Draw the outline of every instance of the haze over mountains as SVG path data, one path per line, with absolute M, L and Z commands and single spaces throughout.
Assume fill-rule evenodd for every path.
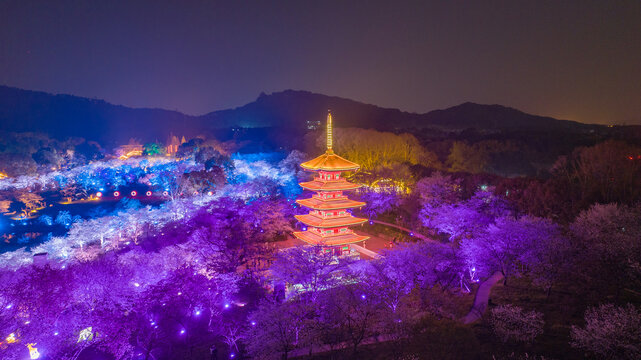
M 175 111 L 159 109 L 132 108 L 108 103 L 104 101 L 68 95 L 56 95 L 4 86 L 0 86 L 0 122 L 3 131 L 27 132 L 44 132 L 61 139 L 73 136 L 82 137 L 108 144 L 121 143 L 132 137 L 145 141 L 164 140 L 170 132 L 187 136 L 193 136 L 218 129 L 238 128 L 286 127 L 294 130 L 307 128 L 307 121 L 324 120 L 327 109 L 332 109 L 339 127 L 358 127 L 389 131 L 413 128 L 437 128 L 445 130 L 460 130 L 474 128 L 480 131 L 519 130 L 554 131 L 584 131 L 604 126 L 594 125 L 527 114 L 512 108 L 496 105 L 485 105 L 466 103 L 443 110 L 436 110 L 423 114 L 409 113 L 394 109 L 384 108 L 347 99 L 302 91 L 287 90 L 270 94 L 261 94 L 255 101 L 240 107 L 212 112 L 201 116 L 191 116 Z

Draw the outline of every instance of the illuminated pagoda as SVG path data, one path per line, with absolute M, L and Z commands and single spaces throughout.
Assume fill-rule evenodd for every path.
M 312 160 L 302 163 L 301 167 L 310 171 L 315 171 L 316 175 L 312 181 L 299 183 L 302 188 L 317 192 L 310 198 L 296 201 L 300 205 L 311 210 L 308 214 L 295 216 L 299 221 L 308 227 L 301 232 L 294 232 L 294 236 L 303 241 L 312 245 L 318 245 L 334 249 L 338 252 L 350 252 L 349 244 L 357 243 L 370 238 L 351 231 L 350 227 L 356 225 L 364 223 L 368 220 L 352 216 L 348 209 L 363 207 L 365 203 L 349 199 L 343 191 L 358 189 L 361 185 L 349 182 L 340 176 L 342 172 L 356 170 L 361 166 L 337 155 L 332 151 L 333 139 L 332 118 L 329 112 L 327 119 L 327 151 L 323 154 Z

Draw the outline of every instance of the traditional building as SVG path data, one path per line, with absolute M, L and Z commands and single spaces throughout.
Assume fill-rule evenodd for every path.
M 180 140 L 177 136 L 176 136 L 172 134 L 171 133 L 166 143 L 167 155 L 168 156 L 175 156 L 177 152 L 180 145 L 186 142 L 184 135 Z
M 137 139 L 131 138 L 128 144 L 119 146 L 115 150 L 116 155 L 122 160 L 125 160 L 131 157 L 140 156 L 143 154 L 143 145 Z
M 312 181 L 299 183 L 302 188 L 317 192 L 310 198 L 296 201 L 300 205 L 311 210 L 307 215 L 295 215 L 299 221 L 307 226 L 304 231 L 294 232 L 294 236 L 303 241 L 312 245 L 319 245 L 329 248 L 334 248 L 338 252 L 350 252 L 349 244 L 357 243 L 370 238 L 351 231 L 350 227 L 356 225 L 364 223 L 367 219 L 354 217 L 347 209 L 363 207 L 365 203 L 349 199 L 343 192 L 359 188 L 361 185 L 349 182 L 340 176 L 342 172 L 357 170 L 360 166 L 337 155 L 332 151 L 333 139 L 332 118 L 329 112 L 327 119 L 327 149 L 325 153 L 315 159 L 302 163 L 300 167 L 317 173 Z

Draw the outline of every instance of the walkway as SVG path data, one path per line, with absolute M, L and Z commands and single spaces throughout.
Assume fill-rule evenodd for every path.
M 383 256 L 374 251 L 365 248 L 359 245 L 353 244 L 351 244 L 350 247 L 361 254 L 373 259 L 379 259 L 383 257 Z
M 474 301 L 473 305 L 470 311 L 461 321 L 465 324 L 469 324 L 474 322 L 480 319 L 483 315 L 488 306 L 488 302 L 492 287 L 498 282 L 503 279 L 503 275 L 499 270 L 491 276 L 482 283 L 477 290 Z
M 379 224 L 386 226 L 392 227 L 397 229 L 408 233 L 412 236 L 422 240 L 437 243 L 441 243 L 435 240 L 418 233 L 416 233 L 412 230 L 395 224 L 390 223 L 377 220 L 370 220 L 371 222 Z

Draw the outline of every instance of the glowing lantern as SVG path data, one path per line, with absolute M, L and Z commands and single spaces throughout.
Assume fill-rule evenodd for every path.
M 131 194 L 131 196 L 136 196 L 137 194 L 137 192 L 136 191 L 132 191 Z
M 8 335 L 6 339 L 5 339 L 8 344 L 14 343 L 18 341 L 18 340 L 15 333 L 12 333 Z
M 27 346 L 29 350 L 30 359 L 37 359 L 41 356 L 40 355 L 37 348 L 35 347 L 36 343 L 29 343 L 31 344 L 27 344 Z
M 162 195 L 163 193 L 163 197 L 164 195 L 165 197 L 169 195 L 168 192 L 169 191 L 163 191 Z
M 207 194 L 210 196 L 214 195 L 213 194 L 213 192 L 209 191 Z
M 77 340 L 78 343 L 82 341 L 89 341 L 93 340 L 93 336 L 92 327 L 88 327 L 80 331 L 78 341 Z
M 102 193 L 101 192 L 97 192 L 96 195 L 96 197 L 101 198 L 102 197 Z
M 146 196 L 151 196 L 152 194 L 152 192 L 151 191 L 147 191 L 146 194 Z
M 120 192 L 119 191 L 115 191 L 113 195 L 115 196 L 113 197 L 119 197 L 120 196 Z

